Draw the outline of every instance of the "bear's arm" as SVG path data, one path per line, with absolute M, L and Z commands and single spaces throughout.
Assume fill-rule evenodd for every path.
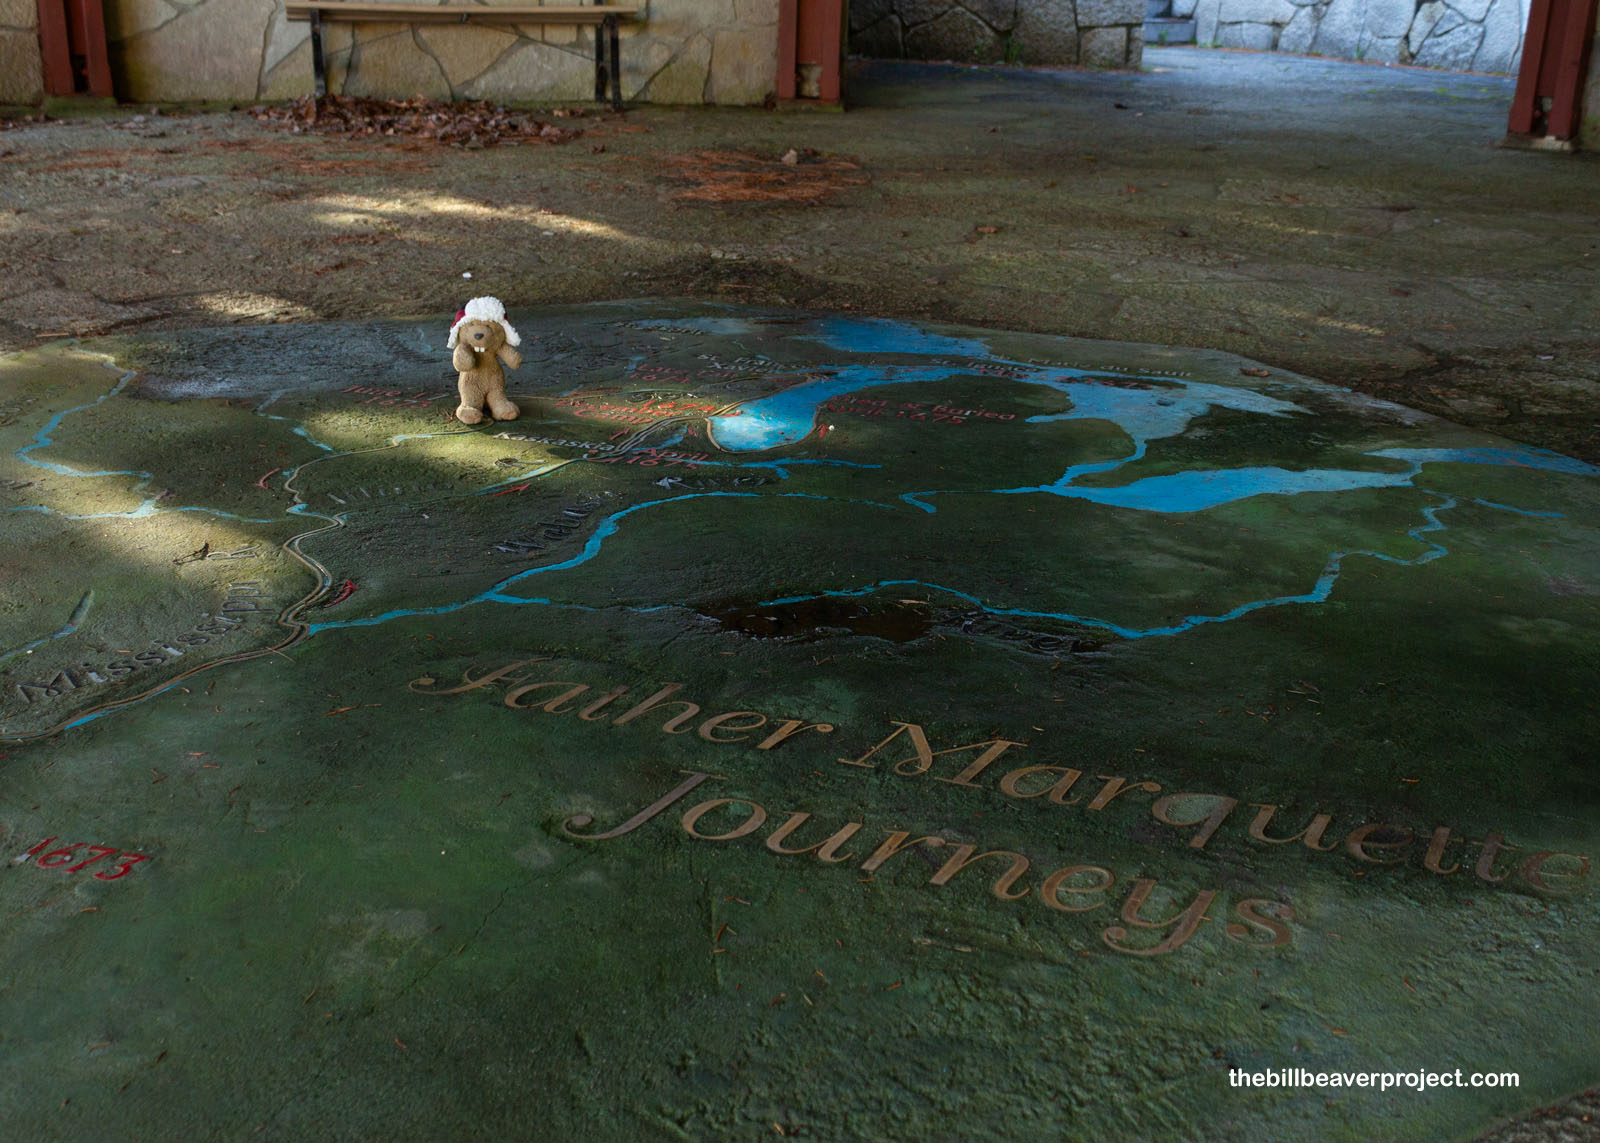
M 522 362 L 520 354 L 517 350 L 509 345 L 502 345 L 497 352 L 498 358 L 509 368 L 518 368 Z
M 473 370 L 476 364 L 475 355 L 469 346 L 463 343 L 458 343 L 453 353 L 452 360 L 453 367 L 459 372 L 467 372 Z

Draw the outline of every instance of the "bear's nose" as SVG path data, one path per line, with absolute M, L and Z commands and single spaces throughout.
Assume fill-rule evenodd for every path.
M 473 334 L 474 340 L 482 340 L 485 336 L 484 332 L 480 331 Z

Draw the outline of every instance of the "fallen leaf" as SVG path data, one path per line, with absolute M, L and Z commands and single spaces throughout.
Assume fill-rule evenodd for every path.
M 443 102 L 419 97 L 405 100 L 383 100 L 333 95 L 315 98 L 306 96 L 279 107 L 251 107 L 249 114 L 268 125 L 300 133 L 308 130 L 357 136 L 409 137 L 476 150 L 503 142 L 563 143 L 582 135 L 581 129 L 560 127 L 489 102 Z M 572 111 L 556 111 L 556 116 L 569 117 Z
M 843 157 L 825 157 L 810 148 L 803 153 L 806 162 L 800 163 L 802 153 L 792 150 L 779 160 L 749 152 L 709 150 L 654 157 L 653 162 L 669 180 L 690 185 L 672 195 L 672 200 L 718 203 L 747 202 L 816 202 L 844 189 L 868 183 L 858 164 Z M 787 159 L 787 154 L 795 154 L 792 162 Z

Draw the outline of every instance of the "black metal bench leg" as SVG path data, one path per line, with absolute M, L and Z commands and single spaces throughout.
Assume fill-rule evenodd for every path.
M 606 100 L 607 87 L 606 40 L 603 27 L 595 27 L 595 102 L 602 103 Z
M 314 89 L 315 97 L 320 98 L 327 94 L 326 64 L 322 38 L 320 14 L 316 9 L 310 11 L 310 36 L 312 48 L 314 75 Z
M 617 16 L 610 15 L 605 18 L 605 30 L 609 40 L 609 60 L 612 103 L 613 109 L 619 112 L 623 110 L 620 76 L 619 21 Z

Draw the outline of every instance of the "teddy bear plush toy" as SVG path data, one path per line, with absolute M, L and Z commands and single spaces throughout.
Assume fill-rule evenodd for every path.
M 446 345 L 453 350 L 452 363 L 459 374 L 458 383 L 461 402 L 454 415 L 466 425 L 483 422 L 485 405 L 495 420 L 509 420 L 518 417 L 519 409 L 505 394 L 505 380 L 502 364 L 511 369 L 521 365 L 521 357 L 516 348 L 522 339 L 506 319 L 503 304 L 495 297 L 472 298 L 457 314 Z

